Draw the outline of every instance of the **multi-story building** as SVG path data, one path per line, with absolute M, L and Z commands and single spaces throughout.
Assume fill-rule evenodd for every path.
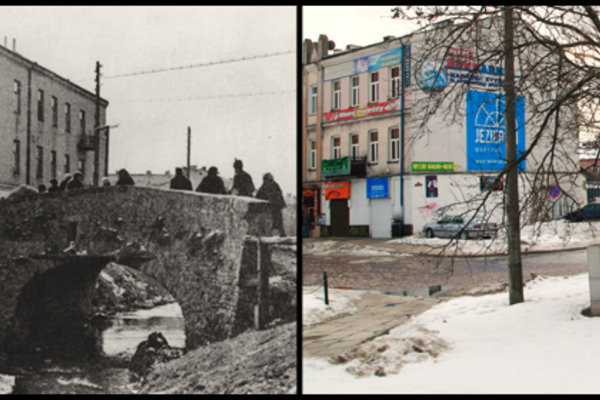
M 105 127 L 107 100 L 100 98 L 98 102 L 99 110 L 99 117 L 96 125 L 96 95 L 17 53 L 16 51 L 0 46 L 0 86 L 2 90 L 0 96 L 0 190 L 4 193 L 21 184 L 27 184 L 37 187 L 40 183 L 49 186 L 49 181 L 54 178 L 60 181 L 65 174 L 80 171 L 86 184 L 92 184 L 94 178 L 96 131 L 99 131 L 98 176 L 104 176 L 107 157 L 107 134 L 105 130 L 95 130 L 96 126 Z
M 488 202 L 502 203 L 502 181 L 491 184 L 504 165 L 504 125 L 500 110 L 503 105 L 501 66 L 490 61 L 480 65 L 476 53 L 467 43 L 456 44 L 438 61 L 425 54 L 424 36 L 387 37 L 381 42 L 362 47 L 349 45 L 344 51 L 330 52 L 329 40 L 324 34 L 315 42 L 305 39 L 303 53 L 303 94 L 302 145 L 303 210 L 312 210 L 314 226 L 311 235 L 391 237 L 396 227 L 400 234 L 409 234 L 436 218 L 439 211 L 451 205 L 488 196 Z M 554 218 L 584 197 L 580 186 L 560 182 L 561 188 L 569 190 L 569 196 L 546 196 L 548 188 L 530 187 L 531 178 L 539 169 L 552 143 L 541 141 L 519 166 L 521 192 L 525 197 L 534 195 L 552 203 L 547 207 Z M 434 95 L 448 89 L 452 85 L 459 85 L 458 95 L 442 100 L 459 104 L 454 115 L 445 115 L 441 108 L 425 122 L 419 104 L 438 101 L 444 97 Z M 559 144 L 566 157 L 559 162 L 554 177 L 567 176 L 577 172 L 577 137 L 570 143 L 567 139 Z M 533 120 L 522 96 L 517 98 L 517 150 L 520 155 L 533 140 L 533 135 L 525 135 L 525 120 Z M 502 219 L 501 212 L 493 217 Z M 428 78 L 438 76 L 438 81 Z

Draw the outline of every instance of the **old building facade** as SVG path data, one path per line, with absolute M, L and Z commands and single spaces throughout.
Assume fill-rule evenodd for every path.
M 386 37 L 380 42 L 365 47 L 349 46 L 344 50 L 331 52 L 328 37 L 322 34 L 318 41 L 305 40 L 303 48 L 303 107 L 302 146 L 303 211 L 313 207 L 311 235 L 388 237 L 419 231 L 449 206 L 488 196 L 488 205 L 502 203 L 503 183 L 493 181 L 504 165 L 504 126 L 500 111 L 504 103 L 502 91 L 503 70 L 500 63 L 490 60 L 483 63 L 477 57 L 475 46 L 467 42 L 454 44 L 444 56 L 436 59 L 427 54 L 423 36 Z M 542 139 L 527 158 L 519 166 L 521 197 L 537 196 L 544 205 L 545 218 L 555 218 L 584 198 L 581 182 L 545 180 L 547 187 L 531 187 L 532 178 L 539 170 L 552 143 Z M 517 101 L 517 150 L 520 155 L 532 143 L 534 134 L 527 134 L 525 121 L 530 132 L 538 128 L 528 105 L 538 94 L 519 94 Z M 555 178 L 577 174 L 577 135 L 562 127 L 564 137 L 573 136 L 574 140 L 564 140 L 560 145 L 564 156 L 557 164 Z M 448 107 L 441 107 L 425 121 L 422 104 L 438 101 Z M 548 188 L 560 184 L 570 195 L 549 197 Z M 501 207 L 485 211 L 497 220 L 502 218 Z M 453 96 L 443 97 L 442 92 L 460 87 Z
M 0 97 L 0 189 L 4 193 L 21 184 L 28 184 L 36 187 L 40 184 L 49 185 L 49 181 L 54 178 L 60 181 L 65 174 L 79 171 L 83 173 L 85 184 L 93 184 L 95 157 L 96 95 L 90 92 L 8 48 L 0 46 L 0 85 L 2 89 Z M 107 159 L 106 130 L 100 130 L 99 139 L 98 170 L 99 176 L 103 176 Z M 108 103 L 105 99 L 99 98 L 99 127 L 106 126 L 106 111 Z

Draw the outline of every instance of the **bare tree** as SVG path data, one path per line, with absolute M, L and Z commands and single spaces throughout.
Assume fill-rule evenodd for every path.
M 554 203 L 545 194 L 550 186 L 557 185 L 564 189 L 563 196 L 574 204 L 578 204 L 578 196 L 568 190 L 577 187 L 580 169 L 572 156 L 577 146 L 579 129 L 585 128 L 591 130 L 598 129 L 596 117 L 588 111 L 596 107 L 600 88 L 594 84 L 600 73 L 600 8 L 592 6 L 409 6 L 394 8 L 395 16 L 417 22 L 421 27 L 411 38 L 420 38 L 422 49 L 416 62 L 415 71 L 432 58 L 450 61 L 456 48 L 473 48 L 477 62 L 460 66 L 467 72 L 449 80 L 449 87 L 443 93 L 434 91 L 415 100 L 410 111 L 421 116 L 412 128 L 417 132 L 411 140 L 417 140 L 428 134 L 431 120 L 442 115 L 454 122 L 464 119 L 465 84 L 476 84 L 477 74 L 485 64 L 504 65 L 503 80 L 499 80 L 498 93 L 504 92 L 506 149 L 503 168 L 496 171 L 496 181 L 505 179 L 506 187 L 502 200 L 503 219 L 507 234 L 509 281 L 509 301 L 511 305 L 523 301 L 520 238 L 520 223 L 552 219 Z M 515 109 L 517 96 L 523 97 L 527 103 L 526 119 L 528 144 L 524 150 L 518 151 L 516 144 Z M 486 203 L 494 200 L 489 192 L 461 201 L 474 204 L 476 213 L 486 213 Z M 519 191 L 519 164 L 525 160 L 536 168 L 532 171 L 523 172 L 521 182 L 524 190 Z M 438 73 L 443 74 L 444 63 L 440 63 Z

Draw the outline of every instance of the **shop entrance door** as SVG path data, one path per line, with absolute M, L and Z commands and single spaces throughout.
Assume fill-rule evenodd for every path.
M 331 236 L 348 236 L 349 228 L 349 209 L 347 203 L 347 199 L 331 199 L 330 202 L 331 226 Z

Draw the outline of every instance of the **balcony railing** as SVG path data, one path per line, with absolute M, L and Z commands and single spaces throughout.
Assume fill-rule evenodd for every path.
M 326 160 L 322 160 L 321 169 L 323 177 L 343 176 L 347 176 L 349 175 L 362 177 L 366 176 L 366 157 L 359 157 L 355 158 L 347 157 Z
M 91 151 L 95 150 L 96 146 L 96 137 L 92 135 L 81 134 L 78 141 L 77 146 L 80 151 Z

